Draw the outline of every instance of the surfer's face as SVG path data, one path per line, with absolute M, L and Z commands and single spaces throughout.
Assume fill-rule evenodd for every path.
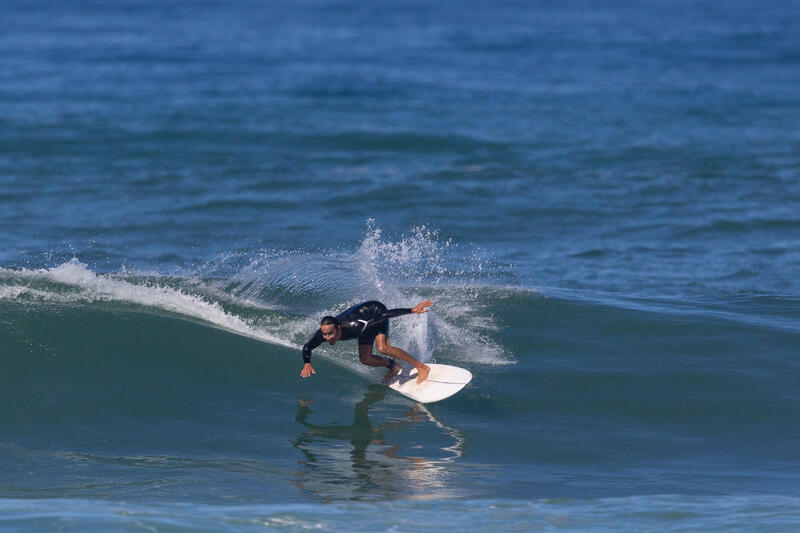
M 320 330 L 322 334 L 324 340 L 328 342 L 329 344 L 334 345 L 338 339 L 339 335 L 339 330 L 334 324 L 330 324 L 320 326 Z

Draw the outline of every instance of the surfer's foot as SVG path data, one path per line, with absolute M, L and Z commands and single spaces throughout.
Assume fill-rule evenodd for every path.
M 417 368 L 418 373 L 417 384 L 419 384 L 423 382 L 428 376 L 430 372 L 430 367 L 426 365 L 423 364 L 423 365 Z
M 399 364 L 395 364 L 393 367 L 388 370 L 382 381 L 383 384 L 388 384 L 392 378 L 399 374 L 402 368 Z

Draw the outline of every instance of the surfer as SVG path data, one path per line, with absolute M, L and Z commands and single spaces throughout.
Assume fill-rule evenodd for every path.
M 425 300 L 413 308 L 401 308 L 389 310 L 379 301 L 368 301 L 355 305 L 336 316 L 326 316 L 321 319 L 320 327 L 309 341 L 303 347 L 303 357 L 304 365 L 300 375 L 304 379 L 316 373 L 310 362 L 311 351 L 326 341 L 332 346 L 339 340 L 358 339 L 358 350 L 360 361 L 365 365 L 377 367 L 387 367 L 388 371 L 383 379 L 383 383 L 388 383 L 390 379 L 399 373 L 401 369 L 394 359 L 399 359 L 413 365 L 418 371 L 417 384 L 426 379 L 430 371 L 428 366 L 415 359 L 402 349 L 390 345 L 388 337 L 389 324 L 388 319 L 408 314 L 425 314 L 434 303 L 430 300 Z M 373 354 L 373 342 L 380 353 L 390 357 L 382 357 Z

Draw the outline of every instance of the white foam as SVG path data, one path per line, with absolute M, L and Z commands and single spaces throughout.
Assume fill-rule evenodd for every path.
M 59 283 L 71 288 L 75 292 L 52 291 L 17 285 L 4 286 L 0 291 L 0 299 L 17 299 L 24 294 L 37 300 L 59 303 L 109 301 L 116 301 L 134 304 L 157 309 L 200 320 L 222 329 L 269 343 L 295 348 L 296 346 L 284 340 L 252 327 L 237 316 L 228 313 L 217 303 L 166 286 L 137 284 L 106 274 L 96 274 L 74 257 L 71 261 L 50 269 L 26 270 L 16 270 L 0 269 L 0 272 L 17 280 L 48 281 Z

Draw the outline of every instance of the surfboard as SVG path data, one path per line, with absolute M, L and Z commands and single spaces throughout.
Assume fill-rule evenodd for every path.
M 430 370 L 429 377 L 418 386 L 417 381 L 417 370 L 413 368 L 409 369 L 404 366 L 398 375 L 392 378 L 388 384 L 390 388 L 409 398 L 421 403 L 431 403 L 443 400 L 457 393 L 471 381 L 472 375 L 468 370 L 454 366 L 428 363 Z

